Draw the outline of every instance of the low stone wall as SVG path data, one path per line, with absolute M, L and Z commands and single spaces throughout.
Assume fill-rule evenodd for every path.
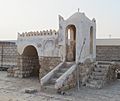
M 61 89 L 61 91 L 68 90 L 75 87 L 77 84 L 77 79 L 76 70 L 68 76 L 64 83 L 63 87 L 61 87 L 60 91 Z
M 96 60 L 99 61 L 120 61 L 120 46 L 111 46 L 101 45 L 97 45 L 96 48 Z
M 11 76 L 23 78 L 25 77 L 36 76 L 38 77 L 39 75 L 38 76 L 39 72 L 39 67 L 40 69 L 39 61 L 38 57 L 34 57 L 20 56 L 20 54 L 18 58 L 17 56 L 17 66 L 14 68 L 12 68 L 8 69 L 8 74 Z
M 35 58 L 36 57 L 32 58 L 34 57 L 30 58 L 30 57 L 19 56 L 18 59 L 17 66 L 16 68 L 12 68 L 8 69 L 8 76 L 23 78 L 27 77 L 34 76 L 41 78 L 45 75 L 55 67 L 61 62 L 59 57 L 39 57 L 39 59 Z
M 106 83 L 109 83 L 117 79 L 117 74 L 116 76 L 117 72 L 116 74 L 118 68 L 119 70 L 120 66 L 120 65 L 119 65 L 115 63 L 110 65 L 106 74 L 106 78 L 105 79 Z

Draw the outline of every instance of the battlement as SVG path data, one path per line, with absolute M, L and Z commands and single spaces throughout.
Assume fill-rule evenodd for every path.
M 49 29 L 51 30 L 48 30 L 44 31 L 46 30 L 33 32 L 32 31 L 30 32 L 23 32 L 22 34 L 18 33 L 18 38 L 28 37 L 39 36 L 54 36 L 58 35 L 58 32 L 55 30 L 53 30 Z

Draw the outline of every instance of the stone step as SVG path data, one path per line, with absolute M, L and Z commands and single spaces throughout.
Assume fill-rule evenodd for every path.
M 101 89 L 102 87 L 102 85 L 95 85 L 90 83 L 86 83 L 86 87 L 92 88 L 96 88 Z
M 102 61 L 98 61 L 98 64 L 96 65 L 110 65 L 111 63 L 112 62 Z
M 68 67 L 63 67 L 59 69 L 56 73 L 53 78 L 52 77 L 48 84 L 55 84 L 56 80 L 64 73 L 70 68 Z
M 58 78 L 63 74 L 63 72 L 59 72 L 55 74 L 55 77 Z
M 65 72 L 70 68 L 62 68 L 58 71 L 64 73 Z
M 101 83 L 104 81 L 100 80 L 94 80 L 90 79 L 89 78 L 88 83 L 95 85 L 103 84 Z
M 51 81 L 50 79 L 49 84 L 55 84 L 55 83 L 58 78 L 54 77 L 55 78 L 51 78 Z
M 67 65 L 69 64 L 65 64 L 62 68 L 70 68 L 72 65 L 71 64 Z
M 90 79 L 97 80 L 103 80 L 104 78 L 104 76 L 94 76 L 90 75 Z
M 104 72 L 94 72 L 93 70 L 92 75 L 93 76 L 103 76 L 107 73 L 103 71 Z
M 70 63 L 65 63 L 60 69 L 56 71 L 56 73 L 49 81 L 44 87 L 43 85 L 43 90 L 46 92 L 55 93 L 58 91 L 54 89 L 56 88 L 54 87 L 57 79 L 61 76 L 64 74 L 62 73 L 64 73 L 75 63 L 68 62 Z
M 110 66 L 111 65 L 106 65 L 102 64 L 104 65 L 101 64 L 99 65 L 97 65 L 97 67 L 102 68 L 106 68 Z
M 100 72 L 104 71 L 105 73 L 106 69 L 107 68 L 103 68 L 98 67 L 94 68 L 95 73 L 96 72 Z
M 64 66 L 62 67 L 65 68 L 69 68 L 74 64 L 76 63 L 72 62 L 66 62 Z
M 109 63 L 104 62 L 100 62 L 96 65 L 95 65 L 93 70 L 90 76 L 89 77 L 88 82 L 86 84 L 87 87 L 94 88 L 102 88 L 105 83 L 105 80 L 104 80 L 108 69 L 110 65 Z
M 97 87 L 93 84 L 87 83 L 86 83 L 86 87 L 93 88 Z
M 74 62 L 66 62 L 64 63 L 70 64 L 74 64 L 76 62 L 72 61 Z

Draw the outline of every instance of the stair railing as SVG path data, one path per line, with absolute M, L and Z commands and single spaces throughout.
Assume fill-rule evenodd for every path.
M 55 89 L 58 89 L 64 87 L 62 86 L 66 86 L 64 84 L 65 82 L 68 78 L 76 69 L 76 64 L 74 64 L 64 73 L 62 73 L 64 74 L 60 76 L 56 81 L 55 85 Z
M 42 77 L 40 81 L 41 81 L 41 86 L 42 86 L 48 82 L 49 82 L 49 81 L 53 76 L 54 74 L 55 76 L 56 71 L 58 71 L 64 64 L 64 62 L 62 62 L 59 64 L 52 70 L 43 77 Z
M 85 44 L 86 39 L 85 37 L 81 48 L 80 54 L 78 60 L 78 62 L 75 64 L 71 66 L 71 68 L 66 71 L 61 77 L 57 79 L 55 86 L 56 90 L 57 89 L 62 87 L 64 82 L 70 74 L 74 71 L 75 71 L 76 68 L 77 72 L 77 79 L 78 91 L 79 89 L 79 65 L 78 67 L 79 63 L 79 59 L 80 60 L 83 49 Z

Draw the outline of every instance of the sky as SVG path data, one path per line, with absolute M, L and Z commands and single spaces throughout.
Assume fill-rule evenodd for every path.
M 17 33 L 20 32 L 18 33 L 33 31 L 39 31 L 53 29 L 58 30 L 58 26 L 59 24 L 58 19 L 58 15 L 60 15 L 64 17 L 64 19 L 66 19 L 76 12 L 77 12 L 78 8 L 80 9 L 80 12 L 84 12 L 88 18 L 93 19 L 91 18 L 95 18 L 96 19 L 97 29 L 96 34 L 97 38 L 111 38 L 120 38 L 120 0 L 0 0 L 0 40 L 16 40 L 17 38 Z

